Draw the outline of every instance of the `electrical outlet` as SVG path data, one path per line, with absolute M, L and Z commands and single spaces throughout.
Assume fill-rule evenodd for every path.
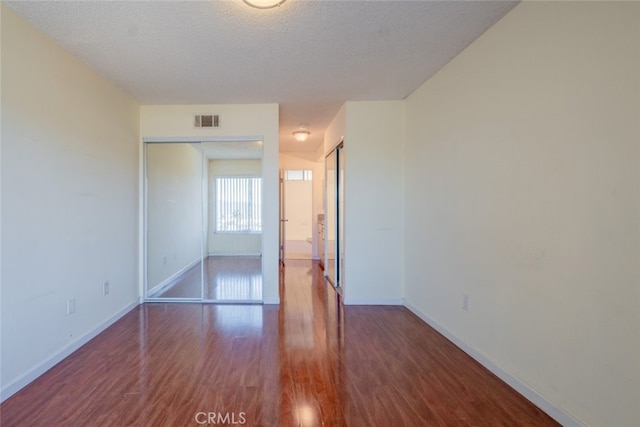
M 71 314 L 75 313 L 76 308 L 75 303 L 75 298 L 73 298 L 67 300 L 67 313 L 66 311 L 67 316 L 71 315 Z
M 163 256 L 162 259 L 162 264 L 165 265 L 167 264 L 167 256 Z
M 469 295 L 465 293 L 464 295 L 463 293 L 463 301 L 462 308 L 467 311 L 470 311 L 471 309 L 471 300 Z
M 105 281 L 103 284 L 103 296 L 105 296 L 109 294 L 110 290 L 110 283 L 109 281 Z

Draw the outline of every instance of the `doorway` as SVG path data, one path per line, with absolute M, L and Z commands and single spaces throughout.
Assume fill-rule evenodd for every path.
M 312 247 L 313 243 L 312 236 L 312 224 L 313 220 L 312 215 L 312 194 L 313 190 L 312 186 L 313 174 L 312 170 L 297 170 L 289 169 L 283 171 L 284 213 L 284 259 L 301 259 L 308 260 L 312 259 Z

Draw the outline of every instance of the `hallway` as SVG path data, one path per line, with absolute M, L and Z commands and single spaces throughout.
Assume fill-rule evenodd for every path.
M 281 270 L 281 305 L 144 304 L 136 308 L 103 333 L 2 404 L 0 421 L 3 426 L 125 426 L 176 426 L 197 425 L 212 414 L 218 420 L 226 418 L 228 425 L 243 420 L 250 426 L 470 426 L 558 425 L 548 417 L 403 307 L 340 306 L 333 289 L 327 286 L 317 263 L 301 260 L 287 260 L 286 267 Z

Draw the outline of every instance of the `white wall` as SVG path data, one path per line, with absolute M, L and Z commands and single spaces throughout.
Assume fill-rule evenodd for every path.
M 404 148 L 404 101 L 399 101 L 346 102 L 345 165 L 345 270 L 344 275 L 345 303 L 401 303 L 403 294 L 404 262 L 404 230 L 403 226 L 404 210 Z
M 325 131 L 324 138 L 324 155 L 328 154 L 336 146 L 343 140 L 346 130 L 346 107 L 343 105 Z
M 202 226 L 202 153 L 190 143 L 175 143 L 173 144 L 148 144 L 146 149 L 147 197 L 147 284 L 150 295 L 155 287 L 165 285 L 167 280 L 174 278 L 185 269 L 196 264 L 201 260 L 203 231 Z
M 213 181 L 217 176 L 261 176 L 261 160 L 255 159 L 249 159 L 235 160 L 213 159 L 208 161 L 209 191 L 208 190 L 209 216 L 208 251 L 209 255 L 257 255 L 261 254 L 262 248 L 262 233 L 215 233 L 216 210 L 215 205 L 216 196 Z
M 406 281 L 406 302 L 474 351 L 539 394 L 569 416 L 562 421 L 572 423 L 572 417 L 592 426 L 640 426 L 640 188 L 639 184 L 640 98 L 640 4 L 607 2 L 523 2 L 406 100 Z M 471 311 L 461 310 L 465 292 L 471 299 Z
M 263 180 L 263 250 L 262 254 L 263 268 L 263 294 L 265 303 L 278 303 L 278 252 L 279 240 L 278 236 L 279 218 L 278 210 L 279 186 L 278 163 L 278 138 L 279 120 L 277 104 L 250 104 L 228 105 L 180 105 L 142 106 L 140 112 L 141 138 L 149 138 L 177 140 L 183 138 L 191 140 L 195 138 L 204 141 L 229 141 L 239 136 L 251 140 L 260 139 L 264 141 L 262 162 Z M 193 114 L 208 114 L 220 114 L 221 127 L 214 129 L 193 128 Z
M 285 194 L 286 232 L 285 236 L 287 240 L 291 240 L 306 241 L 312 237 L 312 182 L 303 180 L 284 180 Z
M 137 265 L 138 141 L 139 107 L 134 101 L 44 36 L 5 5 L 1 3 L 2 139 L 2 285 L 1 320 L 2 362 L 1 379 L 3 399 L 18 390 L 138 303 Z M 67 299 L 76 299 L 76 313 L 66 316 Z M 110 281 L 110 295 L 102 296 L 102 284 Z
M 318 247 L 318 231 L 317 214 L 323 213 L 324 199 L 324 159 L 321 161 L 316 161 L 299 157 L 293 153 L 281 153 L 279 157 L 280 163 L 280 168 L 284 170 L 288 169 L 307 170 L 312 170 L 313 177 L 312 182 L 311 222 L 312 226 L 312 257 L 319 260 Z

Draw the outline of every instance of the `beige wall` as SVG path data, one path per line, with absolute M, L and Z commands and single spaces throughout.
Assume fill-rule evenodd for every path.
M 138 303 L 137 241 L 139 107 L 133 100 L 43 35 L 2 3 L 1 32 L 2 202 L 1 339 L 2 355 L 1 383 L 3 399 L 45 371 Z M 66 316 L 67 299 L 75 299 L 75 314 Z M 102 286 L 105 281 L 110 281 L 110 295 L 102 296 Z
M 346 164 L 345 181 L 345 265 L 344 279 L 345 287 L 345 304 L 401 304 L 403 295 L 404 260 L 404 230 L 403 226 L 404 210 L 404 101 L 367 101 L 363 102 L 346 102 L 345 107 L 345 160 Z
M 260 255 L 262 250 L 262 235 L 253 233 L 215 233 L 215 203 L 216 197 L 215 192 L 215 188 L 212 184 L 215 177 L 222 176 L 261 176 L 261 160 L 256 159 L 228 160 L 217 159 L 208 161 L 208 174 L 209 178 L 208 193 L 208 201 L 209 205 L 208 210 L 208 255 Z
M 342 141 L 345 135 L 346 129 L 346 110 L 344 104 L 334 118 L 328 127 L 325 131 L 324 138 L 324 154 L 326 155 Z
M 145 105 L 140 108 L 140 132 L 143 140 L 166 140 L 211 141 L 260 140 L 264 141 L 262 155 L 263 202 L 262 266 L 263 270 L 263 296 L 266 303 L 279 303 L 278 284 L 278 233 L 279 225 L 278 202 L 279 184 L 278 161 L 279 145 L 278 141 L 279 119 L 278 104 L 244 104 L 228 105 Z M 214 129 L 193 128 L 193 118 L 194 114 L 219 114 L 221 127 Z
M 556 408 L 556 416 L 568 425 L 578 421 L 593 426 L 640 426 L 640 181 L 639 177 L 640 109 L 640 3 L 592 2 L 525 2 L 517 7 L 406 100 L 406 191 L 405 195 L 406 301 L 413 309 L 463 343 L 465 347 L 516 380 L 534 401 L 544 399 Z M 462 310 L 463 294 L 471 297 L 471 311 Z

